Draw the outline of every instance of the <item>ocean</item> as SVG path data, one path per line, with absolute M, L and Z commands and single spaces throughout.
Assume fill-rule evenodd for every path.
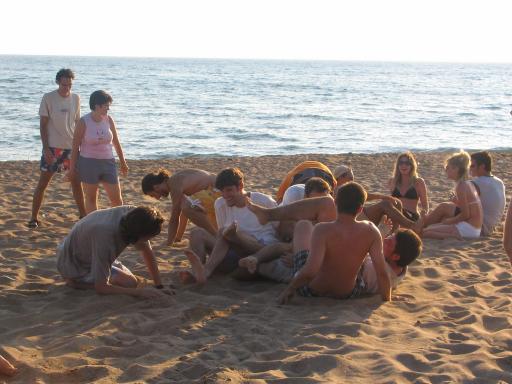
M 128 159 L 147 159 L 170 158 L 196 155 L 205 156 L 230 155 L 249 156 L 312 153 L 369 153 L 461 149 L 512 149 L 511 117 L 512 90 L 510 83 L 512 64 L 464 64 L 365 62 L 250 60 L 24 56 L 0 56 L 0 160 L 39 160 L 41 150 L 38 110 L 42 95 L 57 88 L 54 81 L 57 70 L 64 67 L 72 68 L 76 74 L 73 91 L 81 96 L 82 115 L 88 112 L 88 97 L 94 90 L 103 89 L 112 94 L 114 100 L 110 113 L 116 122 L 125 155 Z

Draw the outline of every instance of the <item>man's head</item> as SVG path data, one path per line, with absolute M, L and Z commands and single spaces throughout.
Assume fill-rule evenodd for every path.
M 470 172 L 472 177 L 475 177 L 489 175 L 492 171 L 492 158 L 490 154 L 486 151 L 482 151 L 480 152 L 476 152 L 472 154 L 471 153 Z
M 58 71 L 56 75 L 56 83 L 59 85 L 58 92 L 62 97 L 66 97 L 70 95 L 71 90 L 73 81 L 75 76 L 72 70 L 63 68 Z
M 140 242 L 144 242 L 157 235 L 161 232 L 162 226 L 164 219 L 160 212 L 156 209 L 151 207 L 141 206 L 130 211 L 121 219 L 120 226 L 121 235 L 124 241 L 129 244 L 134 244 Z
M 170 176 L 170 172 L 162 168 L 157 171 L 147 174 L 142 180 L 141 184 L 143 193 L 152 197 L 159 200 L 162 197 L 168 197 L 169 193 L 166 183 Z
M 335 179 L 338 187 L 354 180 L 354 175 L 352 169 L 350 165 L 338 165 L 340 166 L 336 167 L 333 173 Z
M 305 184 L 304 193 L 304 197 L 307 198 L 317 197 L 329 195 L 332 191 L 330 185 L 323 179 L 319 177 L 311 177 Z
M 389 262 L 395 262 L 399 267 L 404 267 L 410 264 L 418 257 L 419 257 L 422 251 L 422 241 L 416 233 L 408 229 L 400 229 L 397 233 L 384 239 L 383 242 L 383 249 L 385 258 Z
M 363 187 L 359 184 L 355 182 L 350 182 L 343 185 L 339 188 L 336 196 L 336 200 L 337 212 L 351 215 L 355 217 L 360 213 L 362 209 L 367 197 L 367 193 Z
M 220 191 L 228 206 L 234 206 L 237 202 L 239 198 L 243 195 L 244 181 L 244 176 L 241 170 L 237 168 L 228 168 L 223 170 L 217 175 L 215 183 L 215 187 Z

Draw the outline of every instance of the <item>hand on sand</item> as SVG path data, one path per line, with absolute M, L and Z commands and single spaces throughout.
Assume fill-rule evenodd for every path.
M 284 305 L 288 303 L 292 299 L 295 294 L 295 289 L 294 289 L 289 286 L 280 294 L 280 295 L 277 300 L 277 303 L 281 305 Z
M 266 208 L 260 206 L 253 203 L 251 199 L 249 197 L 245 197 L 246 201 L 246 205 L 251 212 L 255 214 L 260 224 L 263 225 L 267 224 L 269 220 L 268 219 L 266 212 Z
M 184 271 L 180 274 L 180 278 L 183 283 L 190 283 L 195 281 L 190 281 L 190 277 L 193 277 L 198 284 L 202 284 L 206 283 L 207 278 L 205 269 L 199 257 L 192 250 L 188 249 L 183 251 L 184 252 L 191 265 L 192 273 L 188 271 Z
M 248 256 L 239 260 L 239 266 L 245 268 L 249 271 L 249 273 L 253 274 L 256 272 L 258 264 L 258 260 L 256 257 L 252 256 Z
M 139 288 L 141 289 L 137 289 L 137 296 L 141 298 L 151 299 L 163 297 L 168 293 L 164 292 L 164 290 L 159 290 L 152 288 Z
M 12 376 L 17 373 L 17 369 L 8 361 L 2 356 L 0 354 L 0 374 L 10 376 Z

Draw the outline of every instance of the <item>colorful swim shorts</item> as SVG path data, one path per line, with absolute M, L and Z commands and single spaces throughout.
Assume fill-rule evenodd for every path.
M 71 149 L 65 149 L 49 147 L 50 150 L 54 157 L 54 162 L 50 164 L 47 163 L 44 154 L 44 149 L 40 161 L 40 170 L 46 172 L 52 172 L 52 173 L 64 171 L 69 170 L 70 166 L 71 153 Z

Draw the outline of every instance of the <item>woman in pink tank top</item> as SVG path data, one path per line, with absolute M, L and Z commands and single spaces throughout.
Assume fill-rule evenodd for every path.
M 75 129 L 73 140 L 73 144 L 70 168 L 70 178 L 74 177 L 74 173 L 77 172 L 84 188 L 86 213 L 97 210 L 98 187 L 101 182 L 113 207 L 123 204 L 117 170 L 113 153 L 114 147 L 120 162 L 120 168 L 123 175 L 127 174 L 128 168 L 118 136 L 115 124 L 108 112 L 113 99 L 107 92 L 99 90 L 92 93 L 89 101 L 91 112 L 81 118 Z

